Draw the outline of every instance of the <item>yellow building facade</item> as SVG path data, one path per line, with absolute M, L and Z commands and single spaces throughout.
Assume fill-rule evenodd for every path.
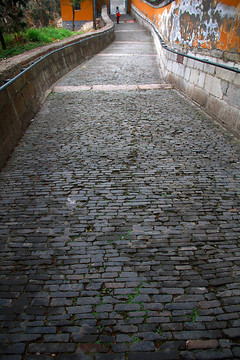
M 101 8 L 105 3 L 108 7 L 108 0 L 100 0 L 102 1 L 93 0 L 82 0 L 76 3 L 75 1 L 75 8 L 74 10 L 70 0 L 60 0 L 61 11 L 63 24 L 63 27 L 68 29 L 71 30 L 73 29 L 73 17 L 74 19 L 74 30 L 76 30 L 80 28 L 83 24 L 89 21 L 93 21 L 93 11 L 94 1 L 95 1 L 95 16 L 98 17 L 101 12 Z

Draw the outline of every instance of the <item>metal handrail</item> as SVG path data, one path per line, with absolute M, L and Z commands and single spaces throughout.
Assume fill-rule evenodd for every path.
M 31 64 L 18 74 L 11 79 L 5 84 L 1 86 L 0 87 L 0 91 L 2 91 L 12 84 L 15 81 L 20 77 L 31 69 L 40 62 L 49 56 L 55 53 L 63 50 L 71 46 L 73 46 L 77 44 L 79 44 L 87 40 L 103 35 L 103 33 L 96 33 L 98 34 L 93 34 L 86 37 L 85 38 L 70 44 L 64 46 L 50 52 Z M 105 34 L 109 32 L 113 30 L 112 29 L 108 29 L 104 31 L 104 35 Z
M 168 46 L 166 44 L 162 38 L 161 34 L 160 34 L 159 30 L 154 23 L 153 23 L 145 16 L 133 5 L 132 6 L 133 10 L 143 19 L 149 23 L 153 28 L 155 32 L 159 38 L 161 43 L 161 46 L 170 52 L 198 61 L 204 63 L 216 66 L 222 68 L 238 73 L 240 73 L 240 69 L 223 64 L 214 62 L 209 60 L 198 58 L 191 55 L 185 54 L 181 52 L 174 49 L 172 49 Z

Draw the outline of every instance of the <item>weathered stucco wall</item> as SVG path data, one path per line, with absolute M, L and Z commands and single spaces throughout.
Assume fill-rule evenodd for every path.
M 184 52 L 201 52 L 229 61 L 240 62 L 240 0 L 232 0 L 176 0 L 164 7 L 151 6 L 147 1 L 132 0 L 132 4 L 136 7 L 157 26 L 163 39 L 170 45 Z
M 176 88 L 180 90 L 197 103 L 229 130 L 240 138 L 240 70 L 235 67 L 230 67 L 220 63 L 207 61 L 197 56 L 182 54 L 167 47 L 162 41 L 156 26 L 132 5 L 132 13 L 142 25 L 149 29 L 153 36 L 157 52 L 160 69 L 163 77 L 167 82 L 171 82 Z

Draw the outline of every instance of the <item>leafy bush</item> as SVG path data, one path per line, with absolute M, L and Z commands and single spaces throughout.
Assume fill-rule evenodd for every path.
M 68 37 L 84 33 L 81 31 L 75 32 L 62 28 L 48 27 L 43 28 L 30 28 L 24 32 L 22 31 L 16 34 L 5 34 L 4 38 L 7 45 L 7 49 L 5 50 L 0 49 L 0 61 L 5 58 L 20 54 L 24 52 L 43 45 L 47 44 L 52 43 L 56 40 L 61 40 Z
M 60 40 L 65 38 L 68 37 L 73 36 L 74 34 L 73 32 L 67 29 L 62 28 L 60 29 L 53 27 L 47 27 L 49 28 L 44 28 L 44 31 L 52 38 L 56 40 Z
M 52 27 L 47 27 L 39 29 L 35 28 L 28 29 L 26 33 L 26 37 L 28 41 L 39 42 L 51 43 L 55 40 L 60 40 L 70 36 L 74 35 L 74 33 L 66 29 L 60 29 Z
M 28 29 L 26 33 L 26 37 L 28 41 L 39 42 L 49 43 L 53 42 L 52 36 L 51 38 L 44 30 L 44 27 L 43 29 L 31 28 L 32 29 Z

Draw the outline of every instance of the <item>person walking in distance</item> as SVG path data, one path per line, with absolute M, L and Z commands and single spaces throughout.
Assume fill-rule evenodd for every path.
M 119 19 L 121 15 L 119 9 L 119 7 L 116 7 L 115 14 L 116 19 L 117 23 L 119 23 Z

